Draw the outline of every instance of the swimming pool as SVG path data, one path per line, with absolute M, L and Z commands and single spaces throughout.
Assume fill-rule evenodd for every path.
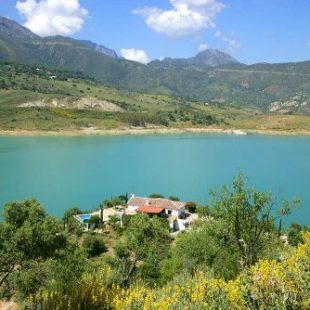
M 83 221 L 84 222 L 88 222 L 91 217 L 91 215 L 87 214 L 80 214 L 82 215 L 78 215 Z

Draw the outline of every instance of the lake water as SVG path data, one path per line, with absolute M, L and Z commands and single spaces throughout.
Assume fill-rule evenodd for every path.
M 248 176 L 250 185 L 265 191 L 272 190 L 279 201 L 284 197 L 291 199 L 296 195 L 302 199 L 302 207 L 293 214 L 287 222 L 294 220 L 304 224 L 310 224 L 310 137 L 261 136 L 257 135 L 241 136 L 210 134 L 176 134 L 172 135 L 68 137 L 0 137 L 0 212 L 7 201 L 35 197 L 42 203 L 50 214 L 61 217 L 66 209 L 77 206 L 85 210 L 93 209 L 104 199 L 127 192 L 139 195 L 147 195 L 154 192 L 166 195 L 177 195 L 184 201 L 192 200 L 207 204 L 210 190 L 218 187 L 223 184 L 229 184 L 240 168 Z

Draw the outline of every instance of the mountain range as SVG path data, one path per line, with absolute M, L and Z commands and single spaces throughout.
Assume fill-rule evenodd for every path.
M 116 52 L 112 49 L 106 47 L 102 45 L 100 45 L 89 40 L 79 40 L 78 42 L 88 47 L 105 55 L 115 59 L 120 58 Z
M 115 87 L 127 89 L 133 91 L 172 95 L 222 105 L 239 105 L 256 106 L 268 111 L 284 113 L 310 113 L 310 61 L 295 63 L 270 64 L 264 63 L 249 65 L 242 64 L 226 53 L 216 50 L 206 50 L 193 57 L 185 59 L 176 59 L 168 58 L 153 61 L 146 65 L 120 58 L 114 50 L 87 40 L 77 40 L 63 36 L 40 37 L 21 25 L 9 19 L 0 16 L 0 60 L 21 63 L 37 64 L 58 67 L 73 71 L 81 72 L 94 78 L 99 82 Z
M 158 65 L 163 67 L 166 66 L 178 67 L 193 66 L 201 67 L 202 66 L 206 66 L 215 67 L 223 65 L 227 65 L 240 64 L 238 61 L 231 56 L 221 51 L 214 49 L 209 49 L 204 51 L 200 52 L 195 56 L 190 58 L 185 59 L 181 59 L 165 58 L 161 60 L 156 60 L 150 63 L 150 65 Z

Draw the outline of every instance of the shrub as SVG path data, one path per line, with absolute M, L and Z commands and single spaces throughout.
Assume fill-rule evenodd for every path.
M 83 247 L 85 250 L 88 256 L 89 257 L 93 257 L 98 256 L 102 253 L 106 251 L 106 247 L 102 240 L 103 239 L 99 237 L 91 234 L 89 234 L 85 236 L 83 243 Z
M 168 197 L 170 198 L 169 199 L 173 201 L 180 201 L 179 197 L 172 195 Z
M 279 262 L 271 260 L 262 260 L 241 274 L 234 280 L 226 281 L 218 279 L 212 279 L 207 273 L 199 272 L 192 277 L 188 274 L 179 275 L 175 280 L 160 288 L 150 288 L 139 282 L 125 289 L 116 285 L 110 285 L 113 271 L 104 267 L 96 276 L 87 276 L 83 278 L 76 289 L 66 296 L 57 292 L 53 293 L 39 294 L 33 298 L 32 303 L 28 306 L 32 309 L 60 309 L 58 305 L 62 305 L 62 309 L 125 309 L 150 309 L 154 310 L 195 309 L 241 309 L 309 309 L 309 286 L 310 232 L 304 235 L 305 244 L 300 244 L 287 259 Z
M 287 232 L 289 244 L 295 246 L 299 245 L 297 244 L 303 242 L 303 236 L 302 238 L 303 232 L 309 229 L 308 227 L 303 227 L 300 225 L 296 223 L 292 223 L 289 227 Z
M 124 215 L 122 218 L 122 222 L 124 227 L 126 228 L 129 224 L 130 221 L 132 217 L 131 215 Z
M 197 204 L 194 202 L 187 202 L 185 208 L 186 206 L 186 208 L 190 213 L 194 213 L 196 212 Z
M 210 208 L 207 206 L 202 206 L 198 208 L 197 207 L 197 212 L 200 217 L 203 218 L 208 217 L 210 214 Z
M 153 193 L 148 196 L 151 198 L 163 198 L 165 197 L 161 194 L 157 193 Z

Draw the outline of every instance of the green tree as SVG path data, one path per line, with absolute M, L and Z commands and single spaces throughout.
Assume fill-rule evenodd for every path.
M 42 288 L 49 280 L 51 276 L 52 270 L 51 261 L 34 260 L 30 260 L 23 263 L 23 269 L 17 269 L 13 276 L 13 280 L 12 281 L 17 292 L 17 297 L 20 299 L 26 299 L 29 295 L 34 294 Z
M 119 195 L 118 198 L 120 201 L 120 203 L 124 205 L 127 204 L 128 200 L 128 193 L 123 194 L 125 195 Z
M 256 263 L 260 256 L 264 251 L 267 244 L 271 241 L 276 230 L 275 229 L 276 220 L 281 219 L 281 217 L 290 214 L 292 208 L 299 204 L 299 199 L 294 199 L 292 202 L 284 201 L 282 206 L 277 206 L 271 193 L 266 193 L 260 192 L 253 188 L 246 188 L 246 180 L 243 174 L 241 173 L 234 179 L 231 187 L 224 186 L 219 192 L 212 192 L 213 203 L 212 214 L 216 220 L 220 219 L 224 221 L 227 235 L 228 244 L 238 249 L 241 265 L 247 267 Z
M 35 267 L 34 261 L 44 261 L 53 258 L 59 257 L 59 251 L 67 247 L 67 240 L 65 235 L 61 233 L 62 229 L 61 222 L 52 217 L 47 216 L 42 206 L 34 199 L 20 202 L 12 202 L 5 205 L 4 210 L 4 222 L 0 222 L 0 264 L 1 268 L 0 273 L 0 286 L 5 282 L 12 273 L 20 273 L 30 268 L 29 266 Z
M 11 225 L 16 229 L 20 228 L 26 221 L 40 221 L 46 217 L 45 211 L 44 210 L 40 203 L 33 199 L 29 199 L 22 202 L 17 202 L 13 201 L 5 205 L 4 210 L 4 219 L 7 223 Z
M 179 197 L 172 195 L 168 197 L 170 198 L 169 199 L 173 201 L 180 201 Z
M 161 194 L 157 193 L 153 193 L 148 196 L 151 198 L 163 198 L 165 197 Z
M 185 207 L 190 213 L 194 213 L 196 212 L 197 204 L 194 202 L 187 202 L 185 206 Z
M 85 251 L 79 248 L 75 242 L 70 242 L 66 248 L 59 251 L 59 257 L 53 260 L 49 260 L 51 273 L 49 278 L 45 286 L 51 290 L 49 291 L 55 291 L 59 292 L 63 295 L 67 294 L 74 290 L 78 285 L 84 272 L 87 270 L 88 266 L 87 261 L 85 257 Z
M 297 199 L 291 203 L 285 201 L 282 207 L 276 208 L 271 193 L 263 193 L 256 190 L 247 188 L 244 177 L 241 173 L 234 180 L 232 186 L 225 186 L 218 192 L 212 192 L 210 207 L 203 211 L 199 222 L 187 233 L 178 235 L 174 246 L 170 252 L 170 257 L 161 263 L 161 274 L 165 281 L 171 280 L 178 270 L 184 270 L 192 275 L 199 271 L 206 271 L 211 272 L 217 277 L 232 279 L 243 269 L 255 264 L 261 258 L 276 259 L 283 245 L 276 228 L 277 219 L 288 213 L 298 203 Z
M 20 263 L 23 257 L 23 253 L 17 249 L 16 242 L 17 244 L 17 240 L 15 236 L 14 230 L 12 226 L 5 222 L 0 222 L 0 280 L 0 288 L 9 276 Z
M 82 234 L 82 228 L 80 224 L 74 217 L 74 215 L 82 214 L 83 213 L 80 209 L 75 207 L 76 208 L 71 208 L 67 210 L 64 214 L 63 221 L 64 226 L 64 230 L 69 234 L 76 234 L 77 236 L 81 236 Z
M 64 214 L 64 219 L 70 217 L 74 215 L 82 214 L 82 212 L 80 208 L 75 207 L 68 209 Z
M 225 224 L 220 219 L 219 221 L 209 222 L 202 222 L 198 224 L 190 231 L 186 233 L 178 235 L 175 245 L 171 250 L 169 259 L 162 261 L 161 266 L 162 281 L 166 282 L 173 279 L 181 269 L 184 272 L 188 273 L 192 276 L 198 272 L 211 272 L 217 277 L 228 279 L 233 278 L 236 274 L 239 262 L 237 250 L 233 247 L 227 247 L 227 237 L 225 228 Z
M 134 275 L 138 275 L 147 282 L 152 283 L 158 280 L 160 276 L 159 265 L 161 260 L 167 256 L 170 242 L 169 226 L 167 221 L 159 218 L 150 218 L 144 214 L 138 214 L 131 217 L 126 229 L 125 237 L 124 241 L 118 243 L 115 247 L 116 258 L 115 265 L 118 268 L 122 285 L 126 286 Z

